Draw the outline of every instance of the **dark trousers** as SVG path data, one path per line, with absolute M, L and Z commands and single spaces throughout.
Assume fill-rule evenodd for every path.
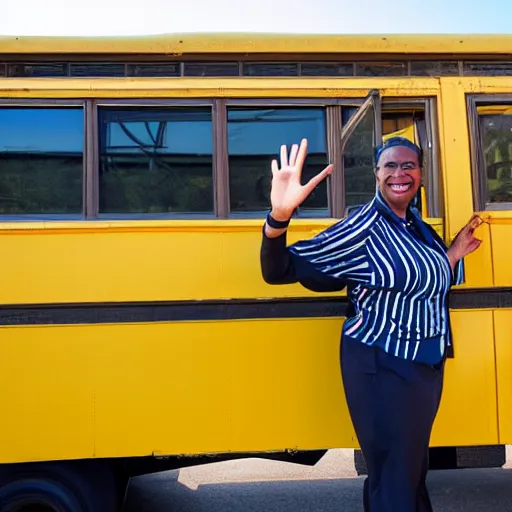
M 367 467 L 368 475 L 364 485 L 364 512 L 433 512 L 426 485 L 428 466 L 428 451 L 431 432 L 440 401 L 443 383 L 444 363 L 435 367 L 420 363 L 404 360 L 386 353 L 382 349 L 369 346 L 350 339 L 342 339 L 341 364 L 345 393 L 350 414 Z

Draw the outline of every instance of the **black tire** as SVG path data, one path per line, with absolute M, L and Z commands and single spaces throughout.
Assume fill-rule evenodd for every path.
M 0 466 L 0 512 L 117 512 L 116 488 L 113 476 L 108 465 L 102 461 L 80 461 L 78 462 L 59 462 L 27 464 L 5 465 Z

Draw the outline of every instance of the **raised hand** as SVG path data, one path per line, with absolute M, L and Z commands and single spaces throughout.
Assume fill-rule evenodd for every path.
M 318 184 L 329 175 L 333 170 L 333 165 L 329 165 L 305 184 L 301 186 L 301 178 L 303 166 L 307 155 L 307 139 L 301 141 L 300 147 L 296 144 L 292 145 L 289 156 L 285 145 L 281 146 L 280 152 L 281 168 L 279 168 L 277 160 L 273 160 L 271 166 L 273 176 L 271 188 L 271 193 L 272 217 L 279 221 L 284 221 L 289 220 L 297 207 L 301 205 Z

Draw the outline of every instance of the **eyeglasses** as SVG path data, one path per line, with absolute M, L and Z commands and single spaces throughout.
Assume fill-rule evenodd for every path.
M 376 171 L 381 171 L 386 174 L 392 174 L 398 167 L 403 171 L 410 171 L 421 170 L 419 166 L 412 162 L 404 162 L 400 164 L 396 162 L 386 162 L 385 166 L 376 166 Z

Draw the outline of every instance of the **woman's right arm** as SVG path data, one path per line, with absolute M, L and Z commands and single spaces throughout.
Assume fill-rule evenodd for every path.
M 286 229 L 277 230 L 272 228 L 265 223 L 262 236 L 262 240 L 260 254 L 260 260 L 262 275 L 266 283 L 275 285 L 296 283 L 298 279 L 290 253 L 287 248 L 286 235 Z
M 301 184 L 301 175 L 307 152 L 307 142 L 304 138 L 299 146 L 293 145 L 288 158 L 286 145 L 280 147 L 281 166 L 280 170 L 276 160 L 272 160 L 272 174 L 271 199 L 272 209 L 270 215 L 273 220 L 285 224 L 289 222 L 296 208 L 300 206 L 318 184 L 332 172 L 334 166 L 330 165 L 304 185 Z M 299 271 L 296 266 L 286 244 L 286 235 L 287 227 L 279 228 L 272 227 L 266 222 L 264 226 L 260 256 L 261 269 L 264 280 L 270 284 L 288 284 L 311 280 L 311 276 L 305 275 L 303 270 Z

